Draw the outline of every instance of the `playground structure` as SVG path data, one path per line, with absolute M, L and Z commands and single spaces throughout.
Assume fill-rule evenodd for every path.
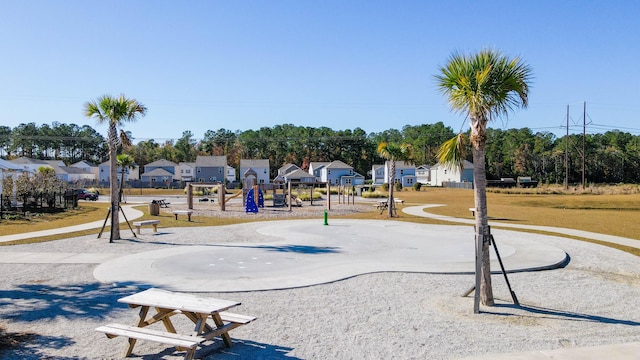
M 279 182 L 264 184 L 258 184 L 256 174 L 253 169 L 249 169 L 243 174 L 242 185 L 242 190 L 232 195 L 227 197 L 225 185 L 220 183 L 189 183 L 187 186 L 187 197 L 188 209 L 193 210 L 193 188 L 204 188 L 211 189 L 215 188 L 218 195 L 218 202 L 221 211 L 225 211 L 227 202 L 232 199 L 242 195 L 243 199 L 243 206 L 247 212 L 257 212 L 259 208 L 264 207 L 264 195 L 269 192 L 272 192 L 273 203 L 273 207 L 283 207 L 288 206 L 288 210 L 292 212 L 292 206 L 302 206 L 302 201 L 292 194 L 293 182 Z M 310 204 L 313 205 L 313 193 L 315 188 L 326 187 L 326 210 L 331 210 L 331 184 L 327 182 L 315 182 L 313 183 L 294 183 L 298 188 L 310 189 Z M 351 186 L 338 186 L 338 203 L 351 204 L 355 204 L 355 198 L 356 194 L 355 189 Z M 249 205 L 248 202 L 254 202 Z

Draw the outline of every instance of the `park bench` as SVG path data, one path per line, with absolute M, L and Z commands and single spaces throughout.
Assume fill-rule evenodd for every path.
M 187 215 L 189 223 L 191 220 L 191 214 L 194 212 L 191 210 L 176 210 L 172 212 L 175 216 L 175 220 L 178 220 L 178 215 Z
M 113 323 L 108 325 L 100 326 L 94 330 L 105 333 L 109 339 L 119 336 L 123 336 L 132 339 L 157 342 L 177 347 L 178 348 L 188 349 L 184 358 L 188 360 L 193 358 L 197 346 L 206 340 L 205 338 L 198 336 L 184 335 L 141 327 L 131 326 Z M 125 357 L 129 355 L 125 354 Z
M 152 225 L 153 227 L 153 232 L 157 234 L 157 225 L 161 222 L 158 220 L 145 220 L 141 221 L 133 222 L 133 224 L 136 228 L 137 232 L 137 234 L 140 234 L 140 230 L 142 226 Z

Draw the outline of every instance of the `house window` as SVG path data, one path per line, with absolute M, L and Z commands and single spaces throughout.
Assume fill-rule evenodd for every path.
M 222 173 L 223 171 L 223 169 L 221 168 L 219 168 L 219 173 Z
M 329 170 L 327 170 L 327 175 L 330 175 L 331 173 L 331 171 Z
M 447 170 L 445 168 L 444 173 L 445 174 L 447 174 Z
M 197 168 L 197 173 L 200 173 L 201 172 L 201 168 Z
M 345 178 L 345 182 L 347 185 L 351 184 L 351 178 L 347 178 L 346 180 Z
M 404 174 L 404 170 L 402 169 L 400 169 L 400 175 L 403 175 Z

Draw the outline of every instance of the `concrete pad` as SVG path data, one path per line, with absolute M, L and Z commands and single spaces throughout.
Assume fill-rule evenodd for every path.
M 108 283 L 130 282 L 180 291 L 199 292 L 227 292 L 293 288 L 335 281 L 366 273 L 395 271 L 458 274 L 473 274 L 475 267 L 475 249 L 473 228 L 469 226 L 450 226 L 428 225 L 394 221 L 354 220 L 334 220 L 326 227 L 316 220 L 266 222 L 256 230 L 255 239 L 279 239 L 267 242 L 210 244 L 201 246 L 174 247 L 128 255 L 100 264 L 93 273 L 97 280 Z M 562 250 L 539 242 L 543 235 L 497 230 L 494 233 L 505 268 L 510 272 L 549 269 L 561 266 L 567 261 L 567 254 Z M 499 273 L 500 267 L 492 252 L 492 270 Z M 203 232 L 202 244 L 207 244 L 207 233 Z
M 552 360 L 573 360 L 577 359 L 586 360 L 617 359 L 615 360 L 636 360 L 640 358 L 640 342 L 634 342 L 632 343 L 620 344 L 590 347 L 576 348 L 571 348 L 521 353 L 499 354 L 488 354 L 480 356 L 469 357 L 465 357 L 464 360 Z

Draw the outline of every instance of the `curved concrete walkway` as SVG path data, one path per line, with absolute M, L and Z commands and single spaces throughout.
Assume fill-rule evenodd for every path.
M 39 231 L 7 235 L 0 236 L 0 243 L 31 238 L 62 234 L 93 229 L 101 228 L 105 221 L 103 220 L 98 220 L 98 221 L 60 228 L 57 228 Z M 122 206 L 122 209 L 126 217 L 129 221 L 143 216 L 143 212 L 135 209 L 131 206 Z M 126 221 L 121 213 L 119 219 L 121 224 Z
M 508 228 L 534 230 L 542 231 L 564 235 L 574 236 L 601 241 L 616 244 L 627 246 L 635 248 L 640 248 L 640 240 L 633 239 L 610 235 L 572 229 L 555 227 L 505 223 L 503 222 L 489 221 L 489 226 Z M 431 204 L 427 205 L 404 207 L 401 212 L 411 215 L 430 218 L 443 221 L 475 225 L 475 220 L 458 218 L 442 215 L 433 214 L 425 211 L 425 209 L 436 207 L 445 206 L 441 204 Z

